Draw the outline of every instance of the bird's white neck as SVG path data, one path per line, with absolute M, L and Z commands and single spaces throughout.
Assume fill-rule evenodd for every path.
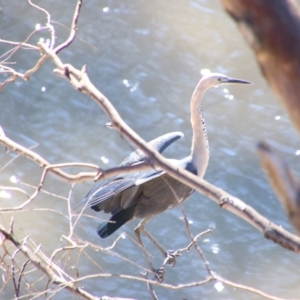
M 191 153 L 193 166 L 194 165 L 197 170 L 198 176 L 202 178 L 204 175 L 208 164 L 209 158 L 209 145 L 206 132 L 205 121 L 202 113 L 201 106 L 201 100 L 205 91 L 203 91 L 200 95 L 199 91 L 195 91 L 192 97 L 191 104 L 191 120 L 193 131 L 193 137 Z

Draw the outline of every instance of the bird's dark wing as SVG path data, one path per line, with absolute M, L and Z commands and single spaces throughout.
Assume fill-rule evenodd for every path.
M 130 174 L 121 174 L 100 182 L 95 186 L 77 206 L 75 210 L 81 209 L 84 207 L 88 206 L 97 211 L 103 210 L 106 212 L 116 213 L 119 209 L 128 207 L 131 201 L 138 189 L 138 180 L 142 180 L 145 182 L 161 175 L 163 171 L 151 170 L 146 171 Z M 149 145 L 160 152 L 164 151 L 171 144 L 183 136 L 183 134 L 179 132 L 173 132 L 161 136 L 149 142 Z M 136 150 L 127 157 L 119 166 L 128 166 L 142 162 L 147 158 L 141 150 Z
M 103 203 L 104 205 L 104 210 L 109 208 L 112 215 L 109 221 L 104 223 L 100 224 L 97 230 L 98 234 L 103 238 L 108 237 L 126 223 L 130 221 L 135 217 L 144 218 L 148 218 L 155 215 L 184 201 L 194 190 L 182 184 L 162 171 L 154 171 L 143 172 L 139 178 L 135 182 L 135 186 L 128 189 L 118 195 L 125 196 L 125 200 L 133 199 L 129 205 L 121 199 L 117 199 L 119 204 L 117 209 L 113 210 L 112 205 L 117 204 L 116 198 L 110 198 L 109 200 L 99 204 L 100 208 Z M 196 174 L 198 174 L 192 163 L 191 156 L 181 160 L 169 160 L 175 165 Z M 129 192 L 133 189 L 133 193 Z M 129 193 L 126 196 L 125 193 Z
M 148 142 L 149 146 L 150 146 L 155 149 L 159 152 L 161 153 L 169 146 L 174 142 L 179 139 L 183 137 L 183 133 L 179 132 L 171 132 L 158 137 Z M 122 162 L 119 166 L 127 166 L 142 161 L 143 161 L 148 158 L 147 157 L 141 150 L 138 149 L 133 152 L 124 160 Z
M 162 170 L 151 170 L 128 174 L 122 175 L 109 182 L 102 186 L 102 181 L 92 189 L 87 195 L 83 201 L 88 206 L 97 211 L 103 210 L 104 212 L 109 213 L 115 214 L 121 209 L 125 209 L 132 205 L 137 197 L 136 197 L 140 190 L 140 186 L 152 181 L 152 180 L 166 173 Z M 197 173 L 196 169 L 194 168 L 190 157 L 180 160 L 170 159 L 169 161 L 175 165 L 179 167 L 183 168 L 195 174 Z
M 115 214 L 121 209 L 127 208 L 132 204 L 132 200 L 138 191 L 140 185 L 139 180 L 142 180 L 142 183 L 146 182 L 155 178 L 159 176 L 164 173 L 162 170 L 150 170 L 142 172 L 130 174 L 125 174 L 123 178 L 119 177 L 111 181 L 104 185 L 101 182 L 92 189 L 86 196 L 81 203 L 79 208 L 84 206 L 88 206 L 97 211 L 103 210 L 104 212 L 109 213 Z
M 108 182 L 104 185 L 101 182 L 92 189 L 87 195 L 82 202 L 81 206 L 88 206 L 97 211 L 103 210 L 107 213 L 110 212 L 114 214 L 121 209 L 129 207 L 134 197 L 138 191 L 139 187 L 139 180 L 142 180 L 142 183 L 153 179 L 159 176 L 164 173 L 162 170 L 151 170 L 142 172 L 130 174 L 125 174 L 122 179 L 121 176 L 117 178 L 112 181 Z
M 126 209 L 121 210 L 115 214 L 110 218 L 109 222 L 106 222 L 99 225 L 97 231 L 98 235 L 102 238 L 105 238 L 109 236 L 113 233 L 123 225 L 133 219 L 134 215 L 134 208 L 133 206 Z

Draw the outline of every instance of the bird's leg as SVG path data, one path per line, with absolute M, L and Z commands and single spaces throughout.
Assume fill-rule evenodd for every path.
M 147 230 L 143 227 L 141 227 L 140 230 L 142 232 L 146 235 L 149 239 L 161 252 L 165 258 L 164 265 L 168 264 L 169 265 L 172 267 L 175 266 L 176 262 L 176 256 L 180 256 L 181 255 L 179 252 L 170 250 L 166 251 Z
M 158 270 L 154 269 L 154 268 L 150 260 L 148 253 L 143 244 L 140 234 L 141 230 L 143 233 L 145 229 L 144 228 L 145 224 L 150 220 L 148 219 L 143 219 L 139 224 L 134 230 L 138 244 L 140 245 L 143 252 L 145 256 L 147 262 L 150 269 L 155 275 L 156 276 L 158 281 L 161 282 L 163 282 L 164 278 L 164 274 L 165 272 L 163 267 L 159 268 Z
M 144 233 L 144 235 L 146 235 L 149 239 L 161 252 L 164 256 L 165 257 L 167 257 L 167 252 L 156 240 L 143 226 L 141 229 L 140 227 L 140 231 Z
M 182 255 L 177 251 L 170 250 L 166 251 L 160 244 L 144 227 L 149 220 L 148 218 L 148 220 L 144 222 L 144 220 L 142 221 L 136 229 L 139 228 L 139 232 L 141 232 L 146 236 L 147 236 L 150 241 L 158 248 L 165 258 L 163 265 L 169 264 L 171 267 L 175 266 L 176 262 L 176 257 Z M 140 239 L 140 238 L 141 237 L 137 238 Z

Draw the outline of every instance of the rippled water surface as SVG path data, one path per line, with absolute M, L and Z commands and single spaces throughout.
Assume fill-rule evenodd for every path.
M 295 169 L 300 159 L 297 155 L 299 139 L 287 116 L 269 89 L 258 68 L 253 54 L 248 48 L 236 26 L 216 0 L 140 1 L 84 1 L 78 25 L 78 36 L 73 44 L 59 54 L 62 60 L 79 68 L 86 63 L 91 80 L 111 101 L 126 122 L 147 141 L 170 131 L 182 131 L 185 137 L 167 150 L 166 156 L 180 158 L 188 155 L 191 147 L 191 129 L 189 111 L 189 100 L 203 70 L 207 69 L 254 82 L 253 86 L 232 86 L 210 90 L 205 96 L 203 106 L 211 152 L 210 162 L 205 179 L 243 200 L 271 220 L 293 231 L 281 206 L 272 192 L 260 166 L 255 147 L 258 141 L 267 140 L 279 146 L 287 160 Z M 34 150 L 52 163 L 77 161 L 94 163 L 106 168 L 116 166 L 132 151 L 132 147 L 115 132 L 103 126 L 109 119 L 92 100 L 72 89 L 68 83 L 52 73 L 54 66 L 50 60 L 27 82 L 18 79 L 15 84 L 8 85 L 0 95 L 0 123 L 7 135 L 17 142 Z M 300 297 L 299 281 L 299 256 L 267 240 L 254 228 L 234 215 L 221 209 L 210 200 L 196 192 L 184 205 L 193 235 L 209 228 L 215 233 L 198 242 L 211 268 L 226 279 L 257 288 L 280 297 Z M 30 234 L 39 243 L 43 243 L 46 254 L 61 243 L 56 237 L 68 231 L 68 221 L 60 215 L 44 212 L 26 212 L 15 214 L 16 231 L 21 235 Z M 29 6 L 26 1 L 11 1 L 2 7 L 0 29 L 1 38 L 22 41 L 37 26 L 43 26 L 46 19 L 43 13 Z M 180 209 L 176 208 L 156 217 L 147 225 L 147 229 L 167 248 L 175 249 L 186 246 L 189 241 L 184 225 Z M 160 288 L 156 289 L 159 299 L 261 299 L 260 296 L 213 284 L 174 291 Z M 98 279 L 89 282 L 84 288 L 99 296 L 106 295 L 149 299 L 146 284 L 114 278 Z M 166 269 L 166 283 L 178 284 L 203 280 L 207 275 L 203 262 L 193 250 L 179 258 L 176 267 Z M 41 6 L 49 10 L 56 29 L 57 44 L 66 38 L 74 7 L 71 1 L 38 1 Z M 34 164 L 21 157 L 0 173 L 1 185 L 13 185 L 9 178 L 14 175 L 23 182 L 38 185 L 40 173 Z M 90 256 L 108 273 L 124 273 L 139 276 L 140 269 L 115 257 L 93 252 Z M 77 235 L 103 247 L 111 244 L 118 234 L 101 241 L 95 232 L 100 220 L 83 217 L 75 230 Z M 145 262 L 141 252 L 129 238 L 118 241 L 115 251 L 145 267 Z M 67 213 L 67 201 L 42 193 L 29 207 L 53 208 Z M 67 197 L 71 186 L 50 175 L 45 184 L 45 189 L 55 194 Z M 33 66 L 38 57 L 23 50 L 15 55 L 16 67 L 21 72 Z M 94 183 L 76 184 L 72 195 L 74 204 L 80 201 Z M 17 194 L 10 198 L 0 197 L 1 206 L 21 204 L 24 199 Z M 87 259 L 80 272 L 90 274 L 99 272 L 98 266 Z M 121 228 L 120 233 L 125 232 L 134 239 L 133 228 L 137 225 L 135 221 Z M 1 148 L 1 167 L 15 156 Z M 162 259 L 150 243 L 146 243 L 148 249 L 154 256 L 154 265 L 160 264 Z M 35 44 L 41 37 L 46 41 L 49 35 L 43 31 L 30 40 Z M 9 225 L 10 215 L 3 215 L 0 221 Z M 10 48 L 0 44 L 0 53 Z M 100 219 L 106 216 L 87 211 Z

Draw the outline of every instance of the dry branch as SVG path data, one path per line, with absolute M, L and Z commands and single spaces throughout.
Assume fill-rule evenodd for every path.
M 42 178 L 44 182 L 45 177 L 48 172 L 52 173 L 58 177 L 62 179 L 71 183 L 80 183 L 92 180 L 99 177 L 103 179 L 116 175 L 123 173 L 137 172 L 151 168 L 148 164 L 144 163 L 138 165 L 119 167 L 112 168 L 107 170 L 101 169 L 98 165 L 92 164 L 75 162 L 69 163 L 56 164 L 52 164 L 35 152 L 15 142 L 7 137 L 4 132 L 0 126 L 0 144 L 13 151 L 21 155 L 34 162 L 43 169 L 45 173 Z M 90 168 L 95 170 L 98 172 L 80 172 L 76 174 L 70 174 L 61 170 L 61 168 L 72 167 Z
M 262 165 L 267 174 L 268 177 L 273 188 L 282 202 L 284 206 L 291 223 L 300 234 L 300 181 L 281 156 L 273 149 L 266 143 L 258 143 L 258 153 L 261 159 Z
M 247 205 L 241 200 L 230 195 L 222 189 L 216 187 L 202 179 L 200 179 L 186 170 L 175 167 L 165 158 L 155 150 L 153 149 L 130 128 L 122 119 L 111 103 L 90 81 L 87 73 L 86 66 L 79 70 L 68 64 L 64 65 L 58 56 L 44 44 L 39 44 L 50 58 L 51 57 L 58 69 L 54 70 L 56 74 L 68 80 L 75 89 L 90 96 L 105 112 L 111 120 L 114 128 L 124 137 L 147 155 L 149 164 L 155 167 L 160 168 L 169 173 L 169 175 L 198 191 L 214 201 L 223 208 L 232 212 L 249 223 L 263 233 L 265 237 L 272 240 L 287 249 L 300 253 L 300 238 L 283 229 L 282 227 L 275 224 L 260 214 L 251 207 Z
M 92 300 L 99 300 L 99 298 L 89 293 L 76 285 L 76 279 L 74 279 L 69 277 L 67 281 L 64 277 L 64 273 L 58 266 L 51 262 L 47 259 L 45 260 L 39 257 L 39 251 L 38 249 L 33 252 L 29 247 L 25 246 L 25 240 L 22 244 L 15 236 L 12 231 L 10 232 L 0 225 L 0 233 L 4 236 L 4 240 L 2 244 L 7 240 L 14 244 L 17 249 L 22 252 L 25 257 L 39 270 L 46 275 L 53 284 L 63 287 L 75 294 L 85 299 Z M 114 300 L 112 298 L 105 296 L 109 300 Z M 119 299 L 125 300 L 127 299 L 121 298 L 117 298 Z
M 124 172 L 142 171 L 150 166 L 162 168 L 173 177 L 181 181 L 212 199 L 223 208 L 232 212 L 242 218 L 262 232 L 266 237 L 286 248 L 300 253 L 300 239 L 271 222 L 242 201 L 232 196 L 220 189 L 184 170 L 175 167 L 137 135 L 130 127 L 126 125 L 118 113 L 109 101 L 90 81 L 85 67 L 80 70 L 75 69 L 72 65 L 66 65 L 58 57 L 58 52 L 70 45 L 75 38 L 77 22 L 82 1 L 78 0 L 72 23 L 70 36 L 65 42 L 53 49 L 54 43 L 53 39 L 50 47 L 44 44 L 39 44 L 39 48 L 43 53 L 41 58 L 33 69 L 27 71 L 24 75 L 13 72 L 13 76 L 23 76 L 25 80 L 34 72 L 50 57 L 54 62 L 57 68 L 56 73 L 69 81 L 75 89 L 88 95 L 101 106 L 110 118 L 115 129 L 128 140 L 134 144 L 146 154 L 150 165 L 142 164 L 138 166 L 115 168 L 101 173 L 100 179 Z M 228 285 L 256 293 L 269 299 L 282 299 L 264 293 L 252 288 L 233 283 L 218 276 L 209 271 L 209 276 L 201 281 L 177 285 L 163 284 L 134 276 L 103 273 L 90 275 L 74 279 L 68 275 L 50 259 L 41 254 L 39 247 L 33 251 L 17 240 L 11 229 L 10 233 L 0 225 L 0 239 L 2 243 L 9 239 L 15 246 L 33 264 L 49 278 L 53 284 L 59 285 L 86 299 L 95 299 L 97 298 L 78 287 L 78 283 L 91 278 L 104 278 L 115 277 L 143 282 L 151 285 L 165 287 L 173 290 L 201 285 L 214 280 L 218 280 Z M 69 182 L 81 182 L 93 179 L 97 173 L 79 173 L 75 175 L 71 175 L 61 170 L 61 168 L 70 166 L 70 164 L 53 165 L 34 152 L 14 142 L 5 136 L 0 127 L 0 143 L 15 152 L 32 160 L 44 169 L 38 190 L 40 189 L 48 171 Z M 53 254 L 53 258 L 58 251 L 80 248 L 70 236 L 66 238 L 71 242 L 71 246 L 58 249 Z M 50 23 L 50 15 L 46 12 L 48 20 L 48 27 L 53 29 L 51 33 L 54 37 L 54 29 Z M 97 165 L 75 164 L 79 166 L 90 167 L 99 170 Z M 16 290 L 19 290 L 19 283 L 15 281 Z M 191 238 L 192 242 L 186 249 L 196 242 Z
M 255 53 L 259 65 L 270 86 L 288 112 L 293 123 L 300 134 L 300 104 L 299 100 L 300 88 L 299 82 L 300 80 L 300 38 L 299 34 L 300 30 L 300 11 L 298 3 L 294 0 L 284 0 L 280 1 L 264 0 L 221 0 L 226 10 L 237 23 L 246 40 Z M 300 230 L 299 188 L 299 184 L 298 180 L 282 159 L 266 144 L 263 143 L 258 146 L 259 154 L 270 181 L 279 198 L 282 200 L 291 222 L 298 231 Z

